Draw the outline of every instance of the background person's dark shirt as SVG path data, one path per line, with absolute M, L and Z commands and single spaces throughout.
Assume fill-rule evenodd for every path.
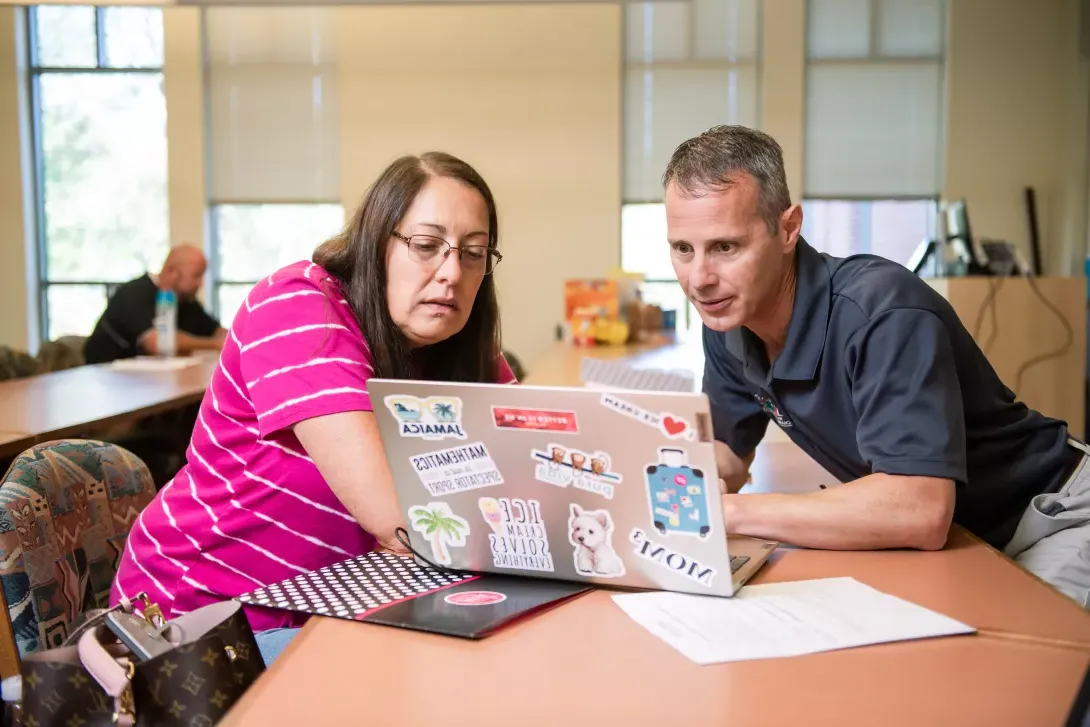
M 704 389 L 710 399 L 715 437 L 742 457 L 755 450 L 771 420 L 830 473 L 844 482 L 874 473 L 949 478 L 956 483 L 955 521 L 999 549 L 1007 544 L 1032 496 L 1058 490 L 1083 455 L 1069 444 L 1066 424 L 1028 408 L 1004 385 L 949 303 L 925 282 L 903 266 L 875 256 L 861 255 L 840 259 L 818 252 L 799 238 L 796 263 L 797 283 L 793 312 L 784 349 L 770 368 L 763 343 L 745 327 L 722 333 L 703 328 L 706 363 Z
M 119 359 L 134 357 L 142 352 L 137 345 L 138 338 L 153 326 L 155 312 L 157 287 L 148 274 L 118 287 L 108 303 L 105 311 L 85 344 L 84 355 L 88 364 L 103 363 Z M 220 323 L 206 312 L 199 302 L 192 300 L 178 303 L 177 330 L 199 337 L 211 337 L 220 327 Z

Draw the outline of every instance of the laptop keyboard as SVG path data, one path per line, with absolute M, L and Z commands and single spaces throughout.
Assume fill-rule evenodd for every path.
M 731 572 L 735 573 L 749 561 L 750 557 L 748 556 L 732 556 L 730 559 L 730 564 Z

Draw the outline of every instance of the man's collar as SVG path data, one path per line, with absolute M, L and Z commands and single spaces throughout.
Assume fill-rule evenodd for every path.
M 816 374 L 824 348 L 831 302 L 831 282 L 824 258 L 800 237 L 796 246 L 796 288 L 786 342 L 772 369 L 772 378 L 784 380 L 812 380 Z M 758 337 L 745 327 L 726 332 L 724 342 L 728 352 L 744 364 L 746 376 L 757 385 L 766 385 L 768 376 L 767 359 L 764 346 Z
M 777 358 L 772 371 L 773 378 L 787 380 L 812 380 L 815 376 L 824 350 L 831 304 L 831 280 L 825 259 L 800 236 L 796 246 L 796 288 L 792 314 L 784 349 Z

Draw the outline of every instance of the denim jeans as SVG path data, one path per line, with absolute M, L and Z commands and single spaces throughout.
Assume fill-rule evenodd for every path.
M 259 650 L 266 666 L 270 666 L 275 659 L 284 649 L 300 630 L 299 628 L 277 628 L 259 632 L 255 636 Z

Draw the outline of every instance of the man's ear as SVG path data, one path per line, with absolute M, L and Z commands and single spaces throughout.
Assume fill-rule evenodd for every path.
M 784 235 L 783 240 L 783 252 L 788 253 L 793 251 L 801 232 L 803 220 L 803 211 L 800 204 L 793 204 L 781 214 L 780 221 L 780 227 Z

